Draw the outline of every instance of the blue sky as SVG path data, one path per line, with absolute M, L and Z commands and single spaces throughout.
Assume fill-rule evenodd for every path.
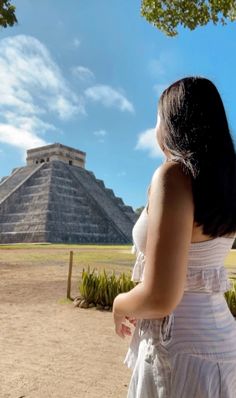
M 25 165 L 26 149 L 56 142 L 74 147 L 87 153 L 86 168 L 90 170 L 129 205 L 135 209 L 146 203 L 146 192 L 153 173 L 163 160 L 163 156 L 155 141 L 154 130 L 156 121 L 157 103 L 161 91 L 173 81 L 187 75 L 200 75 L 210 78 L 217 86 L 222 96 L 234 139 L 236 130 L 236 77 L 236 22 L 223 27 L 211 25 L 192 31 L 181 29 L 178 38 L 168 38 L 140 16 L 140 1 L 115 0 L 73 1 L 59 0 L 55 1 L 15 0 L 19 23 L 16 27 L 0 30 L 0 176 L 10 175 L 12 168 Z

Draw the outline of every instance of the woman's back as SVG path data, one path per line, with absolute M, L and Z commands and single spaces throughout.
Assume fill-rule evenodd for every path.
M 235 320 L 228 307 L 224 294 L 231 286 L 224 263 L 227 255 L 233 244 L 236 231 L 236 160 L 234 144 L 221 98 L 214 84 L 207 79 L 199 77 L 187 77 L 174 83 L 165 90 L 160 97 L 158 105 L 158 120 L 156 128 L 156 136 L 160 147 L 170 164 L 163 164 L 153 175 L 149 192 L 148 211 L 146 207 L 133 229 L 134 246 L 137 256 L 131 279 L 142 282 L 129 292 L 118 296 L 114 302 L 114 317 L 118 334 L 122 336 L 130 332 L 122 320 L 135 318 L 138 320 L 125 362 L 133 370 L 127 398 L 234 398 L 236 387 L 236 325 Z
M 198 242 L 191 242 L 189 248 L 186 281 L 184 293 L 181 301 L 172 313 L 161 319 L 139 320 L 124 362 L 129 367 L 135 369 L 141 369 L 142 354 L 147 367 L 143 374 L 138 376 L 134 370 L 130 385 L 129 394 L 136 397 L 158 397 L 156 387 L 148 383 L 147 373 L 153 369 L 158 376 L 160 389 L 166 392 L 165 398 L 209 398 L 231 398 L 235 397 L 236 363 L 236 323 L 229 309 L 223 293 L 231 288 L 224 262 L 234 241 L 234 236 L 230 237 L 219 237 Z M 137 256 L 133 270 L 132 279 L 136 281 L 142 281 L 144 274 L 148 215 L 146 207 L 133 228 L 133 238 Z M 134 384 L 138 382 L 138 378 L 146 379 L 146 383 Z
M 224 261 L 230 250 L 236 237 L 232 236 L 230 237 L 217 237 L 217 238 L 191 242 L 189 248 L 186 281 L 186 290 L 188 285 L 190 290 L 198 290 L 198 287 L 202 292 L 203 290 L 214 291 L 226 291 L 231 286 L 227 276 L 227 271 L 224 265 Z M 135 250 L 137 254 L 137 259 L 133 269 L 133 280 L 137 281 L 141 281 L 143 277 L 146 249 L 148 218 L 147 208 L 145 207 L 133 229 L 133 238 Z M 206 289 L 204 289 L 204 282 L 206 285 Z

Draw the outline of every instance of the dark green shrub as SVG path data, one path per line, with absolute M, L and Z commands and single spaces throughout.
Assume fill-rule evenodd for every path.
M 98 273 L 94 268 L 91 272 L 89 266 L 87 270 L 83 269 L 81 282 L 79 284 L 79 290 L 81 297 L 87 305 L 86 305 L 82 305 L 86 307 L 90 304 L 97 306 L 107 307 L 111 308 L 114 300 L 116 296 L 120 293 L 127 292 L 133 288 L 137 284 L 131 280 L 131 272 L 127 273 L 123 273 L 117 276 L 116 276 L 114 270 L 111 275 L 108 275 L 105 270 Z
M 231 278 L 229 279 L 233 281 L 233 286 L 229 291 L 225 292 L 225 297 L 230 310 L 233 316 L 236 317 L 236 278 Z
M 91 272 L 89 266 L 87 270 L 83 269 L 81 282 L 79 284 L 79 290 L 81 298 L 77 303 L 79 304 L 81 301 L 82 307 L 95 306 L 105 307 L 111 309 L 115 298 L 119 293 L 127 292 L 133 288 L 137 284 L 131 280 L 131 272 L 127 273 L 123 273 L 117 276 L 116 276 L 114 270 L 111 275 L 108 275 L 105 270 L 99 272 L 94 268 Z M 236 319 L 236 278 L 230 278 L 233 282 L 233 287 L 229 291 L 225 292 L 225 298 L 231 312 Z

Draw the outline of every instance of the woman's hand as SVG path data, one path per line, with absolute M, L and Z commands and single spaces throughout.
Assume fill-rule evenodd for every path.
M 115 325 L 115 330 L 119 337 L 120 336 L 121 338 L 125 338 L 126 335 L 130 336 L 131 334 L 131 330 L 130 326 L 126 325 L 127 321 L 131 324 L 135 326 L 136 326 L 136 319 L 133 317 L 132 317 L 117 313 L 117 309 L 116 308 L 119 301 L 120 297 L 125 295 L 124 293 L 119 295 L 115 298 L 115 299 L 113 303 L 113 317 Z
M 131 334 L 131 328 L 125 324 L 127 318 L 124 316 L 116 315 L 114 312 L 113 315 L 115 326 L 115 330 L 116 334 L 122 338 L 125 338 L 126 335 L 130 336 Z
M 136 326 L 137 320 L 136 318 L 125 316 L 125 317 L 132 325 Z

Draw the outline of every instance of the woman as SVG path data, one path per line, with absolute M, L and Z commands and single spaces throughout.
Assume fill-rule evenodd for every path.
M 199 77 L 188 77 L 176 82 L 164 91 L 160 99 L 158 108 L 157 139 L 166 157 L 166 161 L 155 171 L 151 183 L 148 204 L 134 227 L 133 236 L 138 256 L 133 271 L 133 280 L 141 282 L 128 293 L 119 294 L 114 301 L 113 311 L 116 333 L 123 338 L 131 333 L 131 324 L 136 325 L 130 346 L 124 362 L 133 370 L 128 392 L 128 398 L 236 398 L 236 324 L 224 297 L 224 292 L 230 289 L 230 284 L 224 264 L 224 260 L 232 246 L 236 230 L 236 180 L 235 151 L 223 104 L 217 89 L 209 80 Z

